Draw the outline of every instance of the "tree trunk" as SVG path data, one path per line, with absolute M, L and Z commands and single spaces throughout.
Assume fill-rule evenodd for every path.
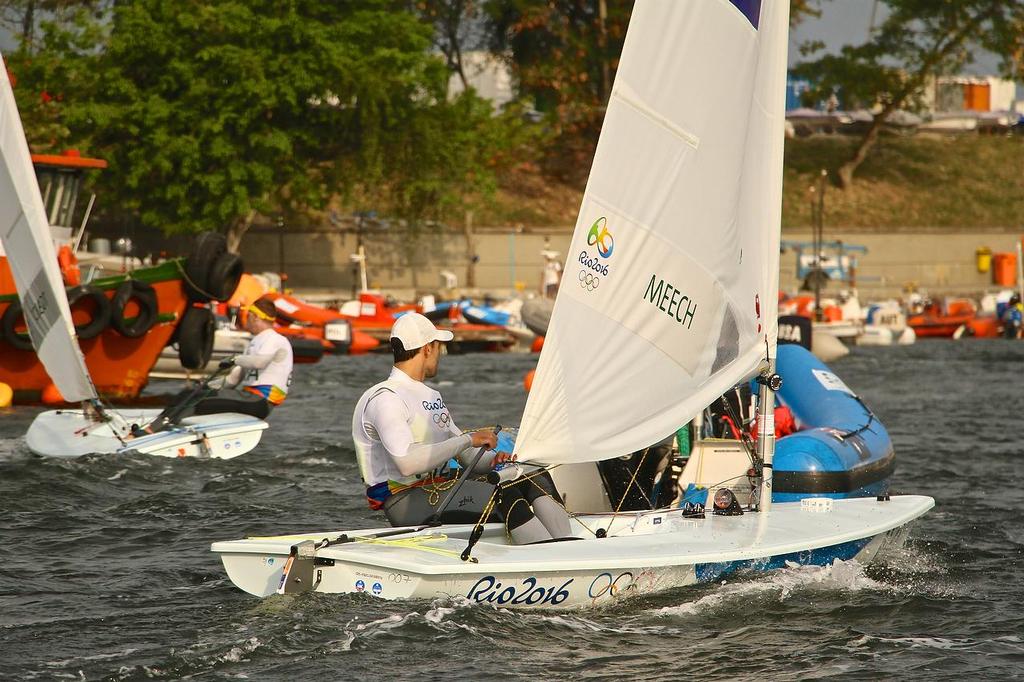
M 983 23 L 986 14 L 980 13 L 957 32 L 953 34 L 945 44 L 937 44 L 914 75 L 906 81 L 902 89 L 882 110 L 874 119 L 868 131 L 860 141 L 852 157 L 837 169 L 838 184 L 844 190 L 852 186 L 854 173 L 865 159 L 868 152 L 876 143 L 881 127 L 891 114 L 899 108 L 917 89 L 921 87 L 945 57 L 961 46 L 967 37 Z
M 236 219 L 229 228 L 226 237 L 228 250 L 236 254 L 240 253 L 240 246 L 243 238 L 251 227 L 256 214 L 255 210 L 250 210 L 246 215 Z
M 607 9 L 606 0 L 598 0 L 599 27 L 598 42 L 601 52 L 601 90 L 599 94 L 599 100 L 602 106 L 607 106 L 611 88 L 611 80 L 610 69 L 607 51 Z
M 35 9 L 35 0 L 30 0 L 26 5 L 22 21 L 22 25 L 21 48 L 24 53 L 28 54 L 32 52 L 32 48 L 34 37 Z
M 844 190 L 852 187 L 854 173 L 865 159 L 869 151 L 874 145 L 877 140 L 881 127 L 892 110 L 889 106 L 875 116 L 869 129 L 859 142 L 852 157 L 837 169 L 837 174 L 839 187 Z

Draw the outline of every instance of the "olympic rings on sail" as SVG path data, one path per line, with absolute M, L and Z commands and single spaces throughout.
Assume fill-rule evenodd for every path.
M 593 291 L 599 287 L 600 283 L 600 277 L 598 276 L 581 270 L 579 273 L 579 280 L 581 287 L 589 291 Z

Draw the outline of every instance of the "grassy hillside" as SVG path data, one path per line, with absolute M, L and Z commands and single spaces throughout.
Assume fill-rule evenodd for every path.
M 975 135 L 936 137 L 920 135 L 913 137 L 884 137 L 859 170 L 854 188 L 844 191 L 830 184 L 826 192 L 825 222 L 828 226 L 883 231 L 898 227 L 979 228 L 1020 227 L 1024 222 L 1024 137 L 984 137 Z M 570 226 L 574 221 L 583 189 L 538 176 L 535 171 L 526 168 L 504 179 L 493 207 L 475 216 L 476 225 Z M 850 156 L 856 139 L 844 136 L 820 136 L 786 141 L 783 227 L 798 228 L 810 225 L 809 190 L 822 168 L 833 169 Z
M 826 190 L 825 221 L 830 226 L 884 230 L 895 227 L 1015 227 L 1024 223 L 1024 137 L 971 136 L 919 136 L 904 138 L 885 137 L 871 152 L 857 174 L 854 187 L 846 191 L 831 186 Z M 822 168 L 833 169 L 852 154 L 855 140 L 844 136 L 827 136 L 788 141 L 786 149 L 783 220 L 784 228 L 810 225 L 809 188 Z

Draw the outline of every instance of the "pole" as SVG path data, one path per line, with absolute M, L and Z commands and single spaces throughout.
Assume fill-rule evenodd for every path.
M 279 268 L 278 273 L 282 281 L 281 287 L 284 292 L 285 268 L 284 245 L 285 242 L 284 225 L 283 216 L 278 216 L 276 223 L 277 222 L 279 240 Z
M 515 233 L 517 228 L 513 227 L 513 228 L 509 235 L 509 259 L 511 283 L 510 282 L 511 291 L 515 292 L 516 274 L 515 238 Z
M 781 378 L 775 373 L 776 365 L 776 357 L 768 357 L 768 367 L 757 380 L 759 385 L 758 429 L 757 454 L 762 464 L 762 477 L 758 508 L 760 512 L 766 513 L 770 510 L 773 484 L 773 460 L 775 448 L 775 432 L 774 417 L 775 393 L 781 386 Z
M 1017 261 L 1018 287 L 1018 293 L 1023 304 L 1024 302 L 1024 259 L 1021 258 L 1024 256 L 1024 245 L 1022 245 L 1023 237 L 1022 240 L 1018 240 L 1016 245 Z
M 359 262 L 358 260 L 361 291 L 364 292 L 369 291 L 367 275 L 365 250 L 362 244 L 358 248 Z
M 465 213 L 464 230 L 466 250 L 466 287 L 473 290 L 476 286 L 476 246 L 473 229 L 474 215 L 473 211 L 467 210 Z
M 827 176 L 827 171 L 822 169 L 819 177 L 817 197 L 817 216 L 815 234 L 815 321 L 823 321 L 823 314 L 820 301 L 821 295 L 820 289 L 824 272 L 821 265 L 821 253 L 823 246 L 823 219 L 825 184 L 825 180 Z

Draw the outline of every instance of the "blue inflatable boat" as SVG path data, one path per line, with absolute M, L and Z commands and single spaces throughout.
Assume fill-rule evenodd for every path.
M 489 306 L 475 304 L 469 299 L 454 301 L 446 301 L 439 303 L 431 310 L 422 313 L 434 322 L 450 317 L 452 308 L 458 308 L 463 317 L 468 321 L 475 324 L 486 324 L 500 326 L 507 326 L 513 322 L 513 317 L 510 313 L 493 308 Z M 405 313 L 395 313 L 396 318 Z
M 487 324 L 505 327 L 509 326 L 513 321 L 510 313 L 487 306 L 470 304 L 466 306 L 462 307 L 461 311 L 464 317 L 470 322 L 476 324 Z
M 890 478 L 895 469 L 895 456 L 890 438 L 885 428 L 862 401 L 823 363 L 807 350 L 798 345 L 779 345 L 777 367 L 784 384 L 777 394 L 778 401 L 792 412 L 800 430 L 777 440 L 774 461 L 773 501 L 783 502 L 798 500 L 811 495 L 838 498 L 878 495 L 887 492 Z

